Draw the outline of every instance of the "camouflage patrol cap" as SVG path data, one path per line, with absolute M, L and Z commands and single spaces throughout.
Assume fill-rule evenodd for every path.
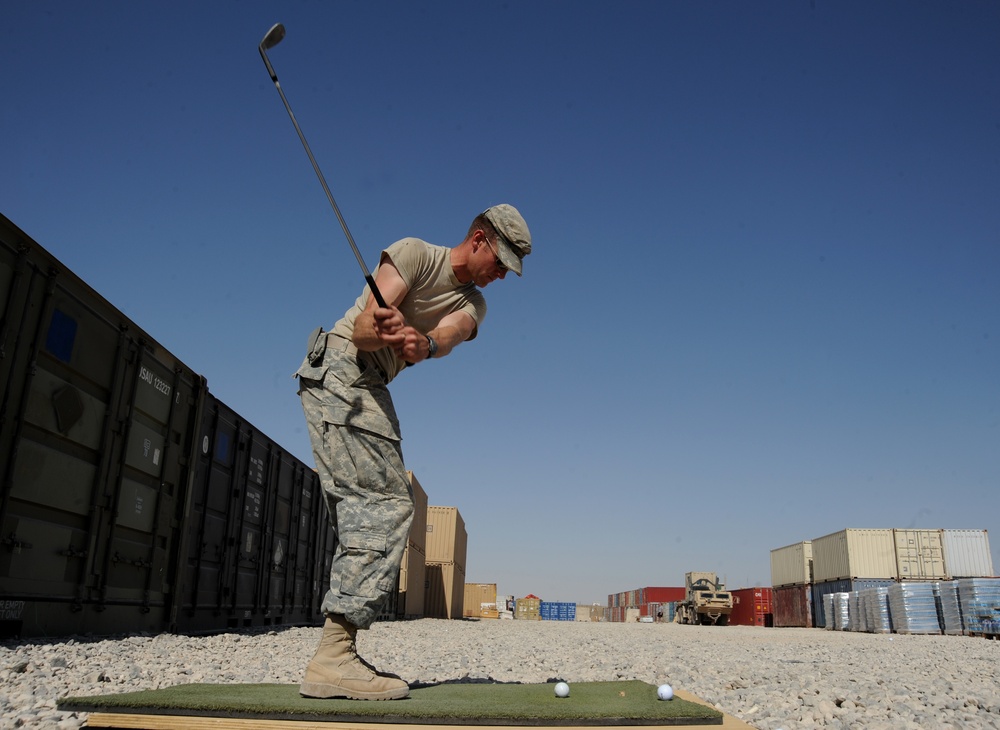
M 498 255 L 505 266 L 519 276 L 522 276 L 522 259 L 531 252 L 531 236 L 526 223 L 517 209 L 509 204 L 499 204 L 486 210 L 483 214 L 492 225 L 499 235 L 497 243 Z

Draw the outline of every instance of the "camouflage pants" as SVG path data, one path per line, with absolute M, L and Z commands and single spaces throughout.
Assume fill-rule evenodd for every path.
M 336 541 L 331 567 L 330 584 L 322 605 L 324 614 L 342 614 L 358 628 L 369 628 L 395 586 L 414 511 L 411 487 L 405 471 L 399 440 L 380 435 L 370 430 L 331 421 L 346 420 L 335 415 L 339 409 L 330 407 L 331 398 L 343 400 L 345 380 L 350 382 L 358 371 L 352 368 L 352 359 L 344 353 L 327 350 L 324 363 L 328 365 L 321 381 L 309 380 L 300 369 L 300 392 L 316 464 Z M 364 396 L 372 395 L 368 386 Z

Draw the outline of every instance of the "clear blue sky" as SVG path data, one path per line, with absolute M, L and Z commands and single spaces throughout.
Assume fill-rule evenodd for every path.
M 476 213 L 500 201 L 518 206 L 536 242 L 522 279 L 511 277 L 485 290 L 491 309 L 479 337 L 447 358 L 406 371 L 392 386 L 403 426 L 406 459 L 436 505 L 458 506 L 470 531 L 467 581 L 498 583 L 499 592 L 556 601 L 603 602 L 609 593 L 652 585 L 681 585 L 686 570 L 715 570 L 734 587 L 770 584 L 769 550 L 850 527 L 989 528 L 1000 566 L 1000 6 L 994 2 L 169 2 L 155 3 L 10 1 L 3 4 L 0 210 L 206 379 L 215 394 L 292 452 L 312 463 L 292 378 L 309 330 L 337 320 L 361 289 L 360 271 L 257 52 L 257 44 L 273 22 L 284 22 L 288 37 L 268 55 L 369 266 L 384 246 L 406 235 L 454 246 Z

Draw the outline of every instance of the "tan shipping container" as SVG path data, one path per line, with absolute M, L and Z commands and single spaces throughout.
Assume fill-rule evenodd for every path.
M 483 612 L 488 610 L 497 613 L 497 591 L 495 583 L 465 583 L 464 591 L 463 616 L 468 617 L 486 617 Z
M 425 555 L 419 547 L 411 542 L 408 542 L 403 555 L 400 571 L 399 584 L 399 596 L 397 606 L 397 614 L 403 618 L 424 618 L 426 576 Z
M 515 601 L 515 607 L 514 618 L 517 620 L 532 620 L 541 621 L 541 600 L 537 598 L 526 598 L 520 598 Z
M 575 616 L 575 621 L 582 622 L 599 622 L 604 618 L 605 607 L 595 604 L 577 604 Z
M 952 577 L 947 573 L 945 564 L 942 531 L 938 529 L 893 529 L 897 564 L 897 572 L 899 580 L 948 580 Z
M 413 495 L 414 505 L 414 515 L 408 541 L 414 545 L 426 556 L 428 497 L 426 492 L 412 471 L 407 471 Z
M 849 528 L 812 540 L 814 582 L 819 583 L 847 579 L 896 579 L 898 575 L 893 529 L 866 529 Z
M 770 551 L 771 567 L 771 584 L 774 588 L 789 585 L 803 585 L 812 583 L 813 562 L 812 543 L 807 540 L 780 548 L 774 549 Z
M 454 562 L 464 575 L 466 567 L 467 533 L 464 520 L 456 507 L 428 506 L 427 511 L 426 538 L 426 547 L 425 554 L 428 562 L 439 563 Z
M 424 616 L 428 618 L 459 619 L 463 617 L 463 606 L 465 577 L 464 572 L 457 564 L 450 562 L 428 562 L 425 565 L 426 578 L 425 589 Z

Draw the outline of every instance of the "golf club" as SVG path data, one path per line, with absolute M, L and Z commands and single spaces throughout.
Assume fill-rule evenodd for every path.
M 350 232 L 343 216 L 319 167 L 306 139 L 301 130 L 266 53 L 270 49 L 279 43 L 285 36 L 285 29 L 282 23 L 277 23 L 269 29 L 259 44 L 259 51 L 269 74 L 279 94 L 315 172 L 340 223 L 351 247 L 363 272 L 366 281 L 379 306 L 383 308 L 387 306 L 373 278 L 366 265 Z

